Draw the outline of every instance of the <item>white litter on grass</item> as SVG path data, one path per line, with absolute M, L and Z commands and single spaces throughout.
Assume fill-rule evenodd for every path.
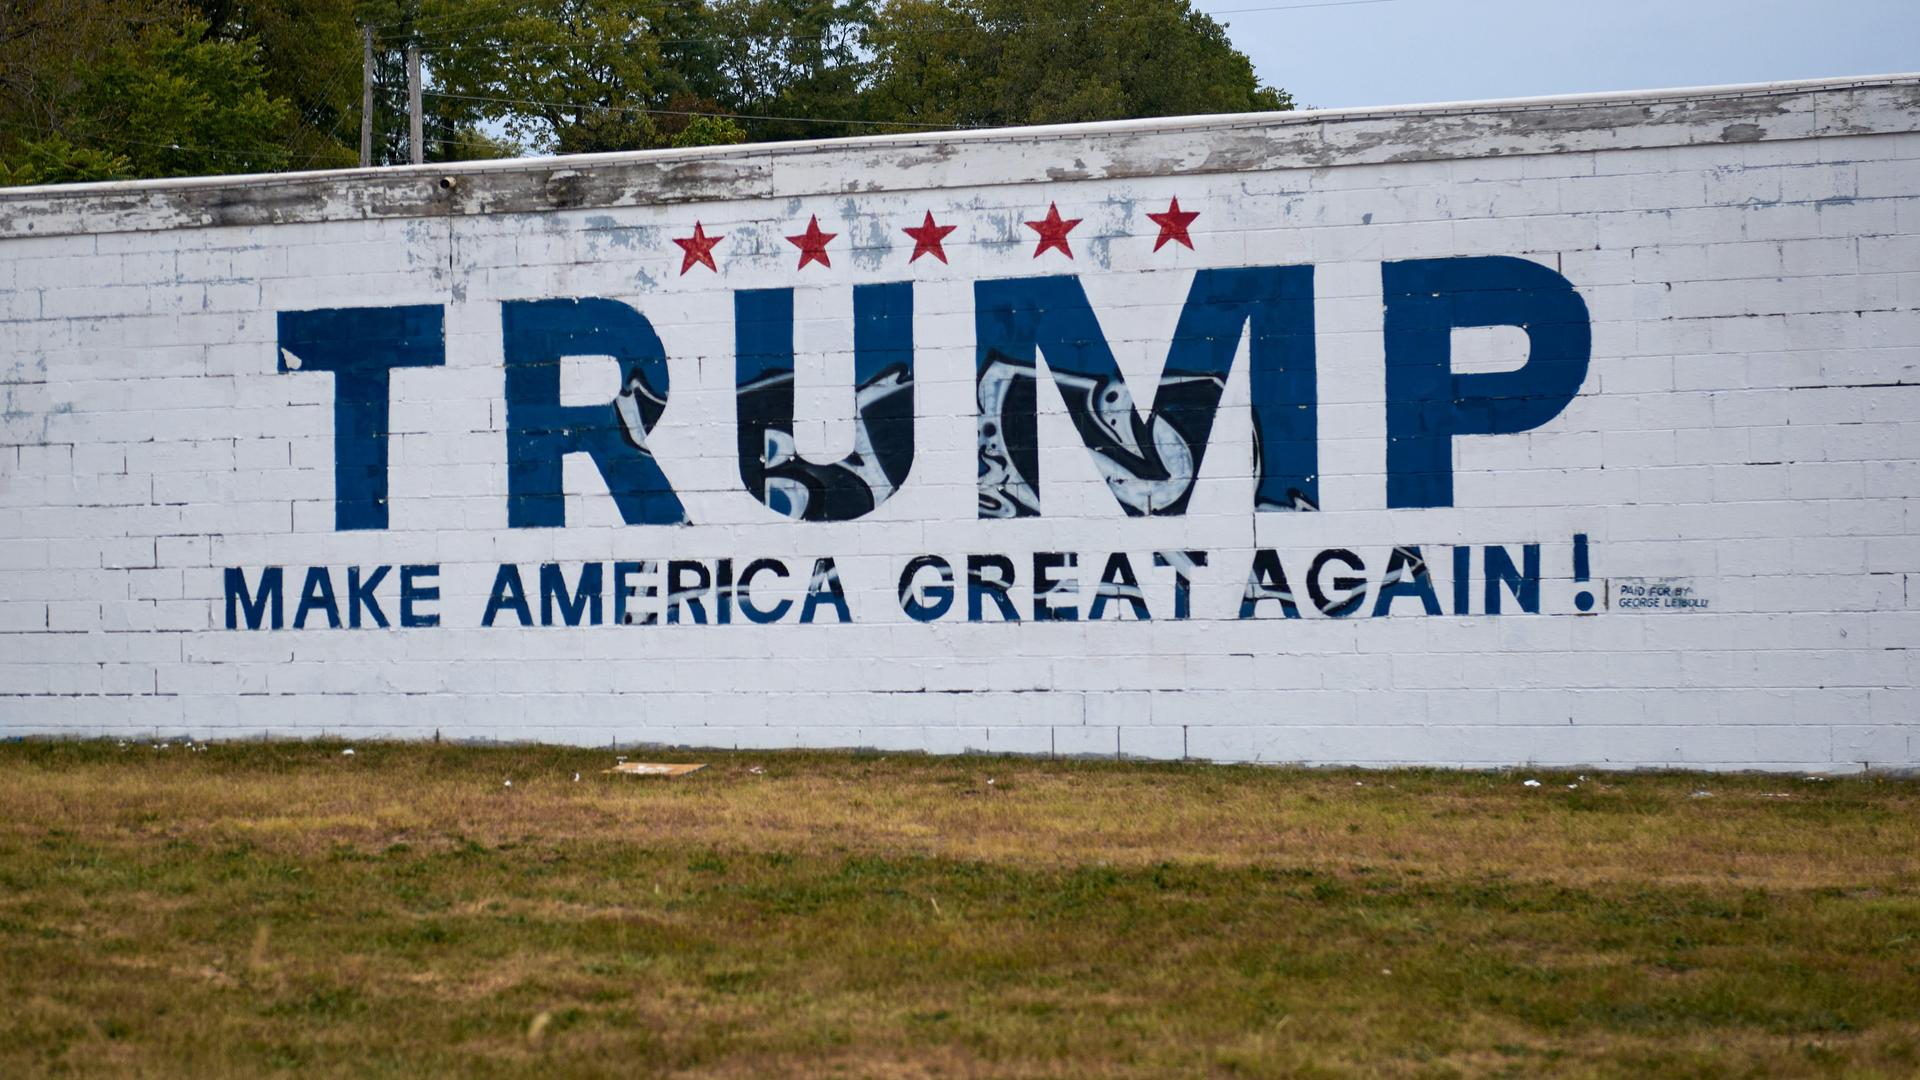
M 632 762 L 625 762 L 603 772 L 611 774 L 635 776 L 676 778 L 706 769 L 706 764 L 679 764 Z
M 346 748 L 341 751 L 342 756 L 355 756 L 356 752 L 354 748 Z
M 1528 779 L 1523 782 L 1523 786 L 1534 788 L 1542 787 L 1541 782 L 1536 779 Z
M 1579 784 L 1568 784 L 1566 786 L 1568 790 L 1577 790 Z
M 504 783 L 504 787 L 510 788 L 514 785 L 511 779 L 507 779 Z
M 1690 798 L 1700 799 L 1701 798 L 1709 798 L 1713 797 L 1713 793 L 1702 788 L 1691 793 Z
M 573 782 L 580 782 L 581 778 L 581 774 L 576 771 L 573 775 Z
M 762 775 L 765 773 L 765 769 L 760 766 L 756 765 L 750 767 L 749 772 L 754 775 Z

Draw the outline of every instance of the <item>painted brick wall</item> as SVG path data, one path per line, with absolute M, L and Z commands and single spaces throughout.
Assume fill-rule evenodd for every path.
M 1920 764 L 1920 84 L 1904 78 L 1461 107 L 1184 121 L 540 162 L 325 176 L 0 193 L 0 732 L 22 734 L 381 735 L 732 747 L 835 746 L 1383 765 L 1536 763 L 1839 770 Z M 685 521 L 631 524 L 592 456 L 562 459 L 564 527 L 515 520 L 506 314 L 553 298 L 608 298 L 639 314 L 664 350 L 664 407 L 643 438 Z M 1519 259 L 1569 282 L 1589 345 L 1569 397 L 1520 418 L 1540 381 L 1480 380 L 1493 402 L 1428 401 L 1445 422 L 1522 428 L 1443 442 L 1452 491 L 1439 504 L 1407 505 L 1426 479 L 1388 475 L 1420 421 L 1390 421 L 1395 366 L 1414 353 L 1388 329 L 1432 290 L 1393 295 L 1394 268 L 1434 259 L 1478 273 Z M 899 466 L 898 427 L 855 425 L 856 305 L 910 282 L 911 469 L 851 520 L 794 520 L 796 496 L 749 491 L 740 454 L 742 295 L 791 288 L 795 446 L 805 460 L 831 464 L 857 448 Z M 1089 391 L 1063 373 L 1084 326 L 1047 345 L 1034 383 L 1038 515 L 983 517 L 983 303 L 997 283 L 1043 274 L 1077 283 L 1143 420 L 1069 407 Z M 1311 266 L 1311 293 L 1277 318 L 1293 345 L 1311 313 L 1309 390 L 1254 387 L 1263 340 L 1238 339 L 1209 433 L 1195 440 L 1163 371 L 1208 271 Z M 404 306 L 435 312 L 443 363 L 390 374 L 385 438 L 341 429 L 338 387 L 283 313 Z M 1439 330 L 1454 374 L 1549 373 L 1536 322 Z M 1087 443 L 1132 430 L 1172 479 L 1199 442 L 1198 479 L 1141 497 Z M 346 527 L 336 463 L 385 444 L 385 528 Z M 624 386 L 613 358 L 559 358 L 559 405 L 605 412 Z M 953 568 L 953 606 L 923 622 L 904 610 L 901 572 L 927 554 Z M 544 563 L 572 589 L 599 567 L 601 619 L 541 599 Z M 1011 566 L 1010 621 L 990 590 L 968 597 L 969 556 Z M 271 567 L 282 575 L 281 628 L 257 608 Z M 915 604 L 938 606 L 937 564 L 907 582 Z M 937 257 L 904 231 L 930 215 L 946 232 Z M 530 627 L 501 592 L 504 565 L 519 573 Z M 744 591 L 717 587 L 761 558 L 778 562 Z M 341 315 L 355 357 L 376 315 Z M 1256 510 L 1265 482 L 1312 498 Z M 710 269 L 675 241 L 717 235 Z M 1036 599 L 1036 570 L 1078 585 Z M 669 573 L 694 594 L 667 618 Z M 1155 552 L 1191 552 L 1206 565 L 1156 565 Z M 825 259 L 800 263 L 813 218 Z M 351 600 L 352 574 L 390 626 Z M 1458 319 L 1485 289 L 1445 295 Z M 1042 247 L 1052 206 L 1065 246 Z M 1163 512 L 1132 517 L 1120 490 Z

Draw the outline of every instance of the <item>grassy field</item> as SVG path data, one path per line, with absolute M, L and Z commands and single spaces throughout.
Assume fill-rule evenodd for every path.
M 1890 780 L 1624 775 L 1389 773 L 796 753 L 656 756 L 712 765 L 675 781 L 606 776 L 612 753 L 541 747 L 301 744 L 181 745 L 0 743 L 0 1075 L 164 1074 L 891 1076 L 1446 1075 L 1920 1075 L 1920 783 Z

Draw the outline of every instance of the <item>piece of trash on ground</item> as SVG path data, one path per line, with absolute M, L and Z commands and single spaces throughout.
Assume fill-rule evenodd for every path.
M 1702 788 L 1691 793 L 1690 798 L 1709 798 L 1713 797 L 1713 793 Z
M 679 764 L 632 762 L 623 762 L 604 772 L 608 773 L 641 776 L 673 778 L 687 775 L 705 768 L 706 764 Z
M 352 748 L 346 748 L 341 751 L 341 756 L 356 756 L 356 751 Z
M 1528 779 L 1523 782 L 1523 786 L 1534 788 L 1542 786 L 1540 781 L 1536 779 Z

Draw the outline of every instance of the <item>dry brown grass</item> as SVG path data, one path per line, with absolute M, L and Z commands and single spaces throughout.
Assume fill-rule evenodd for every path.
M 1378 773 L 815 754 L 706 755 L 710 769 L 674 782 L 601 776 L 610 753 L 552 748 L 296 745 L 179 746 L 9 743 L 0 758 L 0 1073 L 631 1074 L 929 1076 L 1848 1074 L 1915 1075 L 1920 1056 L 1920 786 L 1907 781 L 1653 775 Z

